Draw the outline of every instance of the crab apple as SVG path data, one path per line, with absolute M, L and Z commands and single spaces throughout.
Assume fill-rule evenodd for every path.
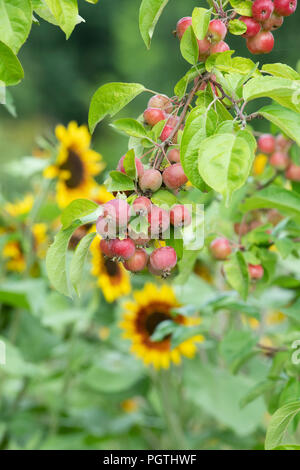
M 162 178 L 165 185 L 170 189 L 177 189 L 184 185 L 188 180 L 183 170 L 181 163 L 175 163 L 164 170 Z
M 268 31 L 272 31 L 277 29 L 281 26 L 282 26 L 284 19 L 282 16 L 279 16 L 274 13 L 273 13 L 268 20 L 264 21 L 262 24 L 262 26 L 263 30 Z
M 273 135 L 269 134 L 264 134 L 260 136 L 257 143 L 259 150 L 264 153 L 269 154 L 273 153 L 275 150 L 275 138 Z
M 173 109 L 173 105 L 169 97 L 165 95 L 161 94 L 158 94 L 151 97 L 148 102 L 148 108 L 158 108 L 163 110 L 167 113 L 171 113 Z
M 112 240 L 111 241 L 111 251 L 113 255 L 114 256 L 122 260 L 126 260 L 130 258 L 134 255 L 135 251 L 135 245 L 133 241 L 129 238 L 119 239 L 120 238 L 116 238 Z
M 217 43 L 224 39 L 227 33 L 227 28 L 225 24 L 220 20 L 219 19 L 215 19 L 215 20 L 210 21 L 208 28 L 207 36 L 210 40 L 213 43 Z
M 243 16 L 242 16 L 238 19 L 241 21 L 246 25 L 247 29 L 245 33 L 242 36 L 246 38 L 252 37 L 259 33 L 261 29 L 261 25 L 256 20 L 251 17 Z
M 187 226 L 191 224 L 191 216 L 189 210 L 183 205 L 178 204 L 178 205 L 173 206 L 170 212 L 170 220 L 171 224 L 175 227 L 178 227 Z
M 192 17 L 183 17 L 177 22 L 176 29 L 176 33 L 178 38 L 181 39 L 185 32 L 188 27 L 192 25 Z
M 260 22 L 262 22 L 268 19 L 271 15 L 274 9 L 273 1 L 269 0 L 255 0 L 253 4 L 252 5 L 252 15 L 254 19 Z
M 123 199 L 114 199 L 109 201 L 103 205 L 103 215 L 108 221 L 110 220 L 115 221 L 117 227 L 121 228 L 126 226 L 129 220 L 130 208 L 129 204 Z
M 108 257 L 111 258 L 114 256 L 112 251 L 111 248 L 111 244 L 112 240 L 101 239 L 100 242 L 100 248 L 103 254 Z
M 216 44 L 212 45 L 210 49 L 210 53 L 212 54 L 224 52 L 230 50 L 230 48 L 229 46 L 226 42 L 222 41 L 221 41 Z
M 139 248 L 135 250 L 135 252 L 132 257 L 127 260 L 124 261 L 124 267 L 129 271 L 133 272 L 137 272 L 141 271 L 146 267 L 148 259 L 148 255 L 144 249 L 140 248 Z
M 272 209 L 268 211 L 267 216 L 268 221 L 274 226 L 276 226 L 283 218 L 283 217 L 276 209 Z
M 275 151 L 271 156 L 269 161 L 272 166 L 280 170 L 283 170 L 287 168 L 290 162 L 288 154 L 279 151 Z
M 284 17 L 289 16 L 294 13 L 297 7 L 297 0 L 274 0 L 274 4 L 275 12 L 279 15 Z
M 264 268 L 260 265 L 259 264 L 257 265 L 249 264 L 248 267 L 250 278 L 253 280 L 259 280 L 263 277 L 264 273 Z
M 151 211 L 148 215 L 149 230 L 149 234 L 151 234 L 152 238 L 156 237 L 161 234 L 165 232 L 169 227 L 170 222 L 169 213 L 165 210 L 154 205 L 152 205 L 151 210 Z
M 160 270 L 157 270 L 153 268 L 150 262 L 150 256 L 148 259 L 147 267 L 149 272 L 153 275 L 158 276 L 162 276 L 163 274 L 164 273 Z
M 269 31 L 262 31 L 255 36 L 246 40 L 246 44 L 249 51 L 254 54 L 260 54 L 267 53 L 271 52 L 274 46 L 274 39 L 273 34 Z
M 178 149 L 174 148 L 168 151 L 167 156 L 168 160 L 172 163 L 179 163 L 180 161 L 180 151 Z
M 146 170 L 139 180 L 139 185 L 142 191 L 144 192 L 148 190 L 152 191 L 153 192 L 157 191 L 161 186 L 162 184 L 162 176 L 160 172 L 157 170 L 152 168 L 147 170 Z
M 176 116 L 170 115 L 167 120 L 166 124 L 172 127 L 175 127 L 178 123 L 180 119 L 179 116 Z
M 218 238 L 217 238 L 211 242 L 210 247 L 211 252 L 216 259 L 219 260 L 224 260 L 228 258 L 228 257 L 231 253 L 231 248 L 230 243 L 228 239 L 224 237 L 220 237 Z
M 234 229 L 235 233 L 239 236 L 243 236 L 247 234 L 248 233 L 250 229 L 249 225 L 245 222 L 240 222 L 242 223 L 235 223 L 234 225 Z
M 152 204 L 149 198 L 148 198 L 144 196 L 138 196 L 134 201 L 132 205 L 134 212 L 143 215 L 145 215 L 150 212 Z
M 299 182 L 300 182 L 300 166 L 297 165 L 293 163 L 291 163 L 291 164 L 288 168 L 285 173 L 286 178 L 292 181 Z
M 166 274 L 169 273 L 172 268 L 174 268 L 177 263 L 177 257 L 176 252 L 173 247 L 168 246 L 155 249 L 151 254 L 149 260 L 151 267 L 156 271 L 161 271 Z
M 172 126 L 166 124 L 163 129 L 160 136 L 160 140 L 163 142 L 170 138 L 170 136 L 172 133 L 174 129 Z
M 165 119 L 166 119 L 167 115 L 166 114 L 162 109 L 158 108 L 148 107 L 144 112 L 144 114 L 143 114 L 145 122 L 151 126 L 152 126 L 156 125 L 159 122 Z
M 199 52 L 199 61 L 206 59 L 209 54 L 211 45 L 210 41 L 206 38 L 202 39 L 204 40 L 197 40 L 198 44 Z
M 128 233 L 130 237 L 137 246 L 145 246 L 150 242 L 150 238 L 147 234 L 140 232 L 135 232 L 134 229 L 133 229 L 129 227 L 128 229 Z
M 104 239 L 110 239 L 115 238 L 119 231 L 119 228 L 115 218 L 111 217 L 109 217 L 99 216 L 96 222 L 96 230 L 100 237 Z
M 144 170 L 144 167 L 141 161 L 137 158 L 135 158 L 135 166 L 136 164 L 137 173 L 139 177 L 143 174 Z M 119 161 L 117 166 L 117 170 L 122 172 L 122 173 L 126 174 L 124 166 L 124 160 L 126 156 L 127 155 L 123 155 Z
M 283 136 L 284 135 L 280 134 L 276 137 L 276 148 L 279 150 L 284 151 L 288 151 L 291 145 L 291 141 Z

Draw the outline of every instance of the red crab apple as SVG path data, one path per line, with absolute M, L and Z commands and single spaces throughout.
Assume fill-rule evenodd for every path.
M 159 122 L 167 118 L 167 116 L 165 112 L 161 109 L 148 107 L 144 112 L 144 114 L 143 114 L 145 122 L 151 126 L 153 126 L 157 124 Z
M 173 206 L 170 212 L 170 218 L 171 224 L 175 227 L 187 226 L 191 224 L 191 217 L 190 213 L 187 208 L 183 205 L 178 204 L 178 205 Z
M 260 136 L 257 143 L 258 145 L 259 150 L 264 153 L 269 154 L 273 153 L 275 150 L 275 138 L 273 135 L 269 134 L 264 134 Z
M 280 170 L 283 170 L 287 168 L 290 162 L 288 154 L 279 151 L 275 151 L 271 156 L 269 161 L 272 166 Z
M 259 33 L 261 29 L 261 25 L 256 20 L 251 17 L 243 16 L 242 16 L 238 19 L 241 21 L 246 25 L 247 29 L 245 33 L 242 36 L 246 38 L 252 37 Z
M 289 16 L 294 13 L 297 7 L 297 0 L 274 0 L 274 5 L 275 11 L 278 15 L 283 16 Z
M 250 278 L 253 280 L 259 280 L 263 277 L 264 273 L 264 268 L 260 265 L 255 265 L 249 264 L 248 267 Z
M 161 271 L 167 275 L 173 267 L 174 268 L 177 262 L 177 256 L 175 251 L 172 247 L 166 246 L 155 250 L 151 253 L 149 261 L 152 268 L 157 272 Z
M 228 257 L 231 253 L 231 248 L 230 243 L 228 239 L 223 237 L 219 237 L 212 241 L 210 245 L 210 249 L 214 257 L 219 260 L 224 260 L 228 258 Z
M 142 191 L 144 192 L 148 190 L 152 191 L 153 192 L 157 191 L 161 186 L 162 184 L 162 176 L 160 172 L 158 170 L 154 169 L 147 169 L 143 174 L 139 180 L 139 185 Z
M 132 205 L 135 213 L 142 214 L 140 215 L 145 215 L 149 212 L 150 212 L 152 204 L 150 199 L 144 196 L 138 196 L 134 201 Z
M 100 242 L 100 248 L 103 254 L 108 257 L 111 258 L 113 257 L 113 254 L 111 248 L 111 244 L 112 240 L 101 239 Z
M 260 22 L 262 22 L 268 19 L 271 15 L 274 9 L 273 1 L 269 0 L 255 0 L 253 4 L 252 5 L 252 15 L 254 19 Z
M 152 205 L 151 210 L 151 211 L 148 215 L 148 221 L 150 226 L 149 229 L 149 234 L 151 234 L 151 237 L 154 238 L 163 233 L 169 228 L 170 221 L 169 217 L 169 213 L 165 210 L 154 205 Z
M 161 94 L 156 94 L 149 99 L 148 104 L 148 108 L 159 108 L 163 110 L 167 113 L 171 113 L 173 109 L 173 105 L 169 97 L 165 95 Z
M 212 45 L 212 47 L 210 49 L 210 53 L 212 54 L 224 52 L 230 50 L 230 49 L 229 45 L 225 42 L 223 41 L 221 41 L 216 44 Z
M 211 44 L 209 40 L 206 38 L 202 39 L 204 40 L 197 40 L 199 49 L 199 61 L 204 61 L 209 56 Z
M 262 25 L 263 30 L 268 31 L 272 31 L 277 29 L 281 26 L 282 26 L 284 19 L 282 16 L 279 16 L 274 13 L 270 16 L 270 18 L 263 22 Z
M 118 227 L 125 227 L 128 223 L 130 211 L 130 206 L 125 200 L 121 199 L 114 199 L 109 201 L 103 205 L 103 216 L 109 220 L 115 221 L 115 222 Z
M 274 46 L 274 39 L 273 34 L 269 31 L 262 31 L 255 36 L 247 39 L 246 42 L 247 47 L 250 52 L 254 54 L 262 54 L 271 52 Z
M 227 28 L 225 24 L 220 20 L 219 19 L 215 19 L 215 20 L 210 21 L 208 28 L 207 36 L 210 40 L 213 43 L 217 43 L 224 39 L 227 33 Z
M 174 129 L 173 126 L 166 124 L 163 129 L 160 136 L 160 140 L 163 142 L 169 139 Z M 173 137 L 172 141 L 173 143 L 177 143 L 177 134 Z
M 166 168 L 163 173 L 163 181 L 166 186 L 170 189 L 177 189 L 184 185 L 188 180 L 188 179 L 184 173 L 181 163 L 176 163 Z
M 243 236 L 247 234 L 250 230 L 250 229 L 249 225 L 245 222 L 240 222 L 242 223 L 235 223 L 234 225 L 234 229 L 235 233 L 239 236 Z
M 137 173 L 139 177 L 143 174 L 144 170 L 144 167 L 141 161 L 137 158 L 135 158 L 135 163 L 137 171 Z M 117 170 L 122 172 L 122 173 L 126 174 L 124 166 L 124 160 L 126 155 L 123 155 L 119 161 L 117 166 Z
M 172 163 L 176 163 L 180 162 L 180 151 L 178 149 L 174 148 L 168 151 L 167 156 L 168 160 Z
M 291 145 L 291 141 L 283 136 L 284 135 L 280 134 L 276 137 L 276 148 L 279 150 L 283 151 L 287 151 Z
M 293 163 L 291 163 L 291 164 L 288 168 L 285 173 L 286 178 L 292 181 L 299 182 L 300 182 L 300 166 L 297 165 Z
M 141 271 L 146 267 L 148 259 L 148 255 L 144 249 L 142 248 L 137 248 L 135 252 L 132 257 L 125 261 L 124 262 L 124 267 L 129 271 L 133 272 L 137 272 Z
M 129 238 L 121 239 L 116 238 L 116 239 L 111 240 L 111 251 L 113 255 L 122 260 L 126 260 L 130 258 L 134 255 L 135 251 L 135 245 L 133 241 Z
M 192 25 L 192 17 L 183 17 L 177 22 L 176 29 L 176 33 L 178 38 L 181 39 L 185 32 L 188 27 Z

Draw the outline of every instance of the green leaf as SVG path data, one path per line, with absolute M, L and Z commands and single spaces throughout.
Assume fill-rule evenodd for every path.
M 13 52 L 7 45 L 0 41 L 0 81 L 4 83 L 4 84 L 8 86 L 15 85 L 23 79 L 24 75 L 23 69 L 18 59 Z
M 168 206 L 170 209 L 177 201 L 177 199 L 175 195 L 169 191 L 165 189 L 161 189 L 157 191 L 152 195 L 151 200 L 154 204 L 160 207 L 163 206 Z
M 96 91 L 92 98 L 89 111 L 89 127 L 91 132 L 93 132 L 97 124 L 104 119 L 106 115 L 110 115 L 112 117 L 117 113 L 137 96 L 145 90 L 144 86 L 140 84 L 130 83 L 110 83 L 102 86 Z
M 63 211 L 61 216 L 62 228 L 65 229 L 69 227 L 74 221 L 93 212 L 98 208 L 98 204 L 93 201 L 86 199 L 76 199 L 69 204 Z
M 30 0 L 0 0 L 0 40 L 10 47 L 16 55 L 22 45 L 26 40 L 30 32 L 32 21 L 32 8 Z
M 245 131 L 240 131 L 236 134 L 227 133 L 214 135 L 202 141 L 199 151 L 198 167 L 200 175 L 207 184 L 216 191 L 222 194 L 225 200 L 227 207 L 233 193 L 245 183 L 249 175 L 252 165 L 254 157 L 254 144 L 249 145 L 251 137 L 249 132 Z
M 264 97 L 268 97 L 277 102 L 281 105 L 300 113 L 300 81 L 292 80 L 286 78 L 266 76 L 253 78 L 246 83 L 243 88 L 243 96 L 246 101 L 250 101 L 256 98 Z
M 214 133 L 217 123 L 217 116 L 214 110 L 210 109 L 207 113 L 204 107 L 198 107 L 193 109 L 187 118 L 181 141 L 180 152 L 181 163 L 186 175 L 193 185 L 201 190 L 205 189 L 205 183 L 199 174 L 198 165 L 198 155 L 201 144 L 204 139 Z
M 109 177 L 105 182 L 105 186 L 106 185 L 108 191 L 112 192 L 121 191 L 125 191 L 134 190 L 135 186 L 133 180 L 127 175 L 119 171 L 115 170 L 112 170 Z
M 187 62 L 193 65 L 197 64 L 198 60 L 199 53 L 199 49 L 197 39 L 193 30 L 192 26 L 189 26 L 184 33 L 183 37 L 181 38 L 180 45 L 180 50 L 183 57 Z
M 227 332 L 220 344 L 220 353 L 229 364 L 232 364 L 236 361 L 242 359 L 240 358 L 247 355 L 251 352 L 257 341 L 257 338 L 254 336 L 252 331 L 244 331 L 232 330 Z
M 135 161 L 135 153 L 133 149 L 130 149 L 126 154 L 123 163 L 125 172 L 130 178 L 135 180 L 137 175 L 137 173 Z
M 268 450 L 274 449 L 276 447 L 280 444 L 287 429 L 290 423 L 300 410 L 300 400 L 288 403 L 277 410 L 271 418 L 267 431 L 265 443 L 265 449 Z
M 230 0 L 230 3 L 237 13 L 243 16 L 252 16 L 252 1 L 250 0 Z
M 158 324 L 153 333 L 151 336 L 151 341 L 158 342 L 162 341 L 162 340 L 168 336 L 173 333 L 173 332 L 176 328 L 176 323 L 172 320 L 165 320 Z
M 141 123 L 134 119 L 130 118 L 124 118 L 114 121 L 111 125 L 111 126 L 120 131 L 130 136 L 140 138 L 147 138 L 148 136 L 147 130 L 145 128 Z
M 273 185 L 272 185 L 264 189 L 256 192 L 255 195 L 247 199 L 245 203 L 241 205 L 240 209 L 244 212 L 247 212 L 256 209 L 269 208 L 273 208 L 277 209 L 285 214 L 296 217 L 300 218 L 300 196 L 298 193 Z
M 237 19 L 229 21 L 228 28 L 230 33 L 234 35 L 241 35 L 245 33 L 247 29 L 247 27 L 245 23 L 244 22 Z
M 224 263 L 224 269 L 228 283 L 237 291 L 244 300 L 248 297 L 249 281 L 249 277 L 248 266 L 242 253 L 238 251 L 233 255 L 232 255 L 230 259 Z
M 151 44 L 151 40 L 154 32 L 155 27 L 163 11 L 169 0 L 142 0 L 139 12 L 139 26 L 141 35 L 144 41 L 147 48 L 149 49 Z
M 45 0 L 45 2 L 61 29 L 66 34 L 66 38 L 68 39 L 75 27 L 78 22 L 78 9 L 77 0 Z
M 196 67 L 194 65 L 177 83 L 174 88 L 174 92 L 176 96 L 180 99 L 184 96 L 187 90 L 187 88 L 190 82 L 191 82 L 197 77 L 205 71 L 205 69 L 204 65 L 200 65 Z
M 230 50 L 220 53 L 213 54 L 207 59 L 205 64 L 207 71 L 211 72 L 214 69 L 224 72 L 232 74 L 252 75 L 261 75 L 257 68 L 256 64 L 250 59 L 242 57 L 231 57 L 234 51 Z
M 205 38 L 208 28 L 211 16 L 211 10 L 208 10 L 204 8 L 200 8 L 196 7 L 193 11 L 192 16 L 192 26 L 197 39 L 202 40 Z
M 275 63 L 271 64 L 265 64 L 263 65 L 261 70 L 277 77 L 280 77 L 292 80 L 299 80 L 300 78 L 300 74 L 297 72 L 292 68 L 286 64 L 278 63 Z
M 79 287 L 82 277 L 83 270 L 88 251 L 90 246 L 96 235 L 96 233 L 94 232 L 88 234 L 84 237 L 81 240 L 77 246 L 73 257 L 71 262 L 70 269 L 70 279 L 71 283 L 75 290 L 78 296 L 80 295 Z
M 69 241 L 73 233 L 80 224 L 79 222 L 74 222 L 71 226 L 64 230 L 63 229 L 58 232 L 53 243 L 48 250 L 46 258 L 46 267 L 50 282 L 59 292 L 67 296 L 70 295 L 68 282 L 66 270 L 66 254 L 68 247 Z
M 272 105 L 266 106 L 260 109 L 258 113 L 277 126 L 289 137 L 300 145 L 300 114 L 294 111 L 285 108 L 279 105 L 274 104 Z
M 250 403 L 265 393 L 271 390 L 276 386 L 276 381 L 266 380 L 261 382 L 260 382 L 250 389 L 248 393 L 240 400 L 240 404 L 241 408 L 243 408 Z

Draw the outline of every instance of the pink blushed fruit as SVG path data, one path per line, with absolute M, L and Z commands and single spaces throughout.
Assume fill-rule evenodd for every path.
M 100 242 L 100 248 L 103 254 L 108 257 L 111 258 L 114 256 L 112 251 L 111 248 L 111 244 L 112 240 L 101 239 Z
M 207 37 L 209 38 L 212 43 L 217 43 L 223 40 L 225 37 L 227 33 L 227 28 L 225 24 L 220 20 L 219 19 L 215 19 L 215 20 L 210 21 L 208 28 Z
M 171 113 L 173 109 L 173 105 L 169 97 L 165 95 L 159 94 L 158 94 L 151 97 L 148 102 L 148 108 L 159 108 L 163 110 L 167 113 Z
M 252 14 L 253 18 L 257 21 L 262 22 L 268 19 L 271 15 L 274 9 L 273 1 L 269 0 L 255 0 L 253 4 L 252 5 Z
M 150 226 L 149 229 L 149 234 L 151 234 L 151 238 L 156 238 L 161 234 L 165 232 L 169 227 L 170 223 L 169 213 L 165 210 L 154 205 L 152 205 L 151 210 L 151 211 L 148 215 L 148 221 Z
M 174 129 L 174 127 L 167 124 L 166 124 L 163 129 L 160 136 L 160 140 L 163 142 L 169 139 Z M 177 136 L 172 139 L 173 143 L 176 143 L 177 141 Z
M 283 136 L 284 135 L 280 134 L 276 137 L 276 149 L 278 150 L 287 152 L 291 145 L 291 141 Z
M 262 31 L 255 36 L 247 39 L 246 42 L 247 47 L 249 51 L 253 54 L 263 54 L 271 52 L 274 46 L 274 38 L 273 34 L 269 31 Z
M 262 26 L 263 30 L 268 31 L 272 31 L 277 29 L 282 26 L 284 19 L 282 16 L 278 16 L 274 13 L 273 13 L 268 20 L 264 21 L 262 24 Z
M 297 7 L 297 0 L 274 0 L 274 4 L 275 12 L 279 15 L 284 17 L 289 16 L 294 13 Z
M 275 142 L 276 144 L 275 138 L 273 135 L 269 134 L 264 134 L 260 136 L 257 143 L 260 151 L 267 154 L 272 154 L 275 150 Z
M 162 183 L 162 176 L 160 172 L 158 170 L 154 169 L 149 169 L 144 172 L 144 173 L 139 180 L 139 185 L 141 189 L 143 192 L 150 191 L 154 192 L 158 190 L 161 187 Z
M 121 228 L 126 226 L 129 220 L 130 208 L 129 204 L 123 199 L 114 199 L 109 201 L 103 205 L 103 215 L 108 221 L 111 220 L 116 223 L 117 228 Z
M 111 251 L 113 255 L 121 260 L 126 260 L 130 258 L 134 255 L 135 251 L 135 245 L 133 241 L 129 238 L 121 239 L 116 238 L 116 239 L 111 240 Z
M 230 49 L 229 45 L 225 42 L 223 41 L 221 41 L 216 44 L 212 45 L 212 47 L 210 49 L 210 53 L 212 54 L 224 52 L 230 50 Z
M 181 39 L 185 32 L 188 27 L 192 25 L 192 17 L 183 17 L 177 22 L 176 29 L 176 33 L 178 38 Z
M 208 57 L 210 52 L 211 42 L 206 38 L 202 39 L 204 40 L 197 40 L 198 44 L 199 52 L 199 61 L 205 61 L 207 57 Z
M 137 248 L 135 252 L 132 257 L 125 261 L 124 262 L 124 267 L 129 271 L 133 272 L 137 272 L 142 271 L 146 267 L 148 259 L 148 255 L 145 250 L 141 248 Z
M 171 224 L 175 227 L 187 226 L 191 224 L 191 215 L 187 208 L 183 205 L 176 205 L 174 206 L 173 206 L 170 212 L 170 218 Z
M 211 242 L 210 247 L 211 252 L 215 258 L 215 259 L 220 260 L 224 260 L 228 258 L 228 257 L 231 253 L 231 248 L 229 240 L 223 237 L 218 237 L 220 238 L 217 238 Z
M 172 163 L 179 163 L 180 161 L 180 151 L 178 149 L 174 148 L 168 151 L 167 156 L 168 160 Z
M 272 166 L 280 170 L 283 170 L 287 168 L 290 162 L 288 154 L 279 151 L 275 151 L 271 156 L 269 161 Z
M 134 213 L 138 214 L 145 215 L 150 212 L 152 204 L 150 199 L 144 196 L 138 196 L 134 201 L 132 205 L 133 209 L 134 209 Z
M 285 173 L 286 178 L 292 181 L 296 182 L 300 182 L 300 166 L 296 165 L 293 163 L 291 163 L 291 164 L 288 168 Z
M 260 265 L 255 265 L 249 264 L 248 267 L 249 273 L 251 280 L 259 280 L 263 277 L 264 273 L 264 268 Z
M 242 16 L 238 19 L 241 21 L 246 25 L 247 29 L 245 33 L 242 36 L 246 38 L 252 37 L 259 33 L 261 29 L 261 27 L 260 23 L 259 23 L 251 17 L 243 16 Z
M 151 253 L 149 261 L 152 268 L 157 272 L 161 271 L 165 274 L 167 274 L 176 266 L 177 262 L 177 257 L 176 252 L 173 247 L 166 246 L 164 247 L 158 248 Z
M 159 122 L 166 119 L 167 117 L 166 113 L 161 109 L 157 108 L 150 108 L 150 107 L 145 110 L 143 115 L 144 117 L 145 122 L 151 126 L 153 126 L 157 124 Z
M 137 171 L 137 173 L 139 177 L 143 174 L 144 170 L 144 167 L 141 161 L 137 158 L 135 158 L 135 163 Z M 118 163 L 117 170 L 122 172 L 122 173 L 126 174 L 124 166 L 124 160 L 126 155 L 123 155 L 119 161 Z
M 181 163 L 176 163 L 166 168 L 163 173 L 163 181 L 166 186 L 170 189 L 177 189 L 184 185 L 188 180 L 183 170 Z

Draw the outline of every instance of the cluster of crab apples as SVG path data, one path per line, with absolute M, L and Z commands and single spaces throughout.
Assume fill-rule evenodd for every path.
M 269 156 L 269 163 L 277 170 L 282 172 L 284 171 L 285 177 L 289 180 L 297 182 L 300 182 L 300 166 L 293 162 L 290 157 L 288 151 L 292 144 L 292 141 L 286 138 L 281 134 L 277 135 L 276 137 L 270 134 L 264 134 L 259 137 L 258 142 L 258 149 L 263 153 Z
M 240 16 L 238 19 L 244 23 L 247 28 L 245 32 L 242 36 L 246 39 L 246 44 L 249 51 L 253 54 L 263 54 L 271 52 L 274 46 L 274 37 L 271 31 L 278 29 L 283 24 L 284 18 L 294 13 L 297 7 L 297 0 L 255 0 L 252 4 L 252 16 Z M 204 39 L 198 40 L 199 54 L 199 61 L 202 62 L 206 60 L 209 55 L 229 50 L 230 48 L 224 40 L 227 33 L 228 18 L 224 18 L 211 20 L 209 24 L 207 33 Z M 192 25 L 192 17 L 183 17 L 178 22 L 176 28 L 176 35 L 181 40 L 187 28 Z

